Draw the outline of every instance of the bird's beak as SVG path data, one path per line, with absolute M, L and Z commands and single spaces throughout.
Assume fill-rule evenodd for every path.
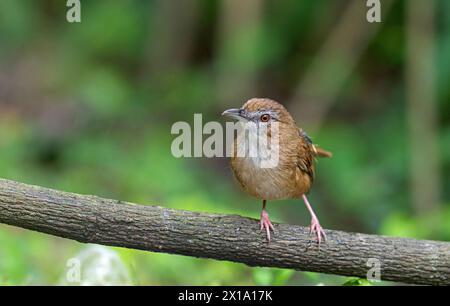
M 244 115 L 244 110 L 242 109 L 231 109 L 224 111 L 222 114 L 222 116 L 228 117 L 230 118 L 239 120 L 246 119 Z

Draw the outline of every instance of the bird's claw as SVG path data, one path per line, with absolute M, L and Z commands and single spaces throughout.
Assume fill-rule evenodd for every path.
M 317 218 L 312 218 L 311 222 L 310 231 L 310 235 L 315 233 L 319 248 L 322 241 L 326 241 L 326 235 Z
M 266 232 L 267 239 L 270 243 L 271 237 L 270 232 L 271 230 L 274 231 L 274 228 L 271 222 L 270 221 L 268 214 L 266 211 L 262 211 L 261 214 L 261 218 L 259 222 L 260 227 L 260 231 L 263 231 L 265 228 Z

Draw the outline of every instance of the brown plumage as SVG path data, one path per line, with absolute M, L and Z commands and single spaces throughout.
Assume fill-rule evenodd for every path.
M 310 190 L 315 177 L 315 157 L 331 157 L 331 153 L 315 146 L 309 137 L 303 130 L 298 128 L 295 121 L 283 105 L 273 100 L 255 98 L 246 102 L 241 109 L 234 109 L 223 112 L 224 114 L 246 123 L 254 123 L 259 127 L 267 127 L 267 135 L 269 142 L 272 137 L 271 125 L 278 124 L 279 146 L 279 159 L 275 167 L 264 168 L 257 162 L 261 159 L 248 156 L 232 156 L 231 164 L 235 177 L 243 189 L 252 196 L 263 200 L 263 209 L 261 215 L 261 229 L 266 229 L 267 237 L 270 241 L 270 231 L 273 227 L 265 210 L 266 200 L 277 200 L 299 198 L 303 198 L 312 216 L 311 230 L 317 233 L 319 243 L 325 235 L 314 213 L 307 200 L 306 195 Z M 234 153 L 239 147 L 244 145 L 237 136 L 234 145 Z

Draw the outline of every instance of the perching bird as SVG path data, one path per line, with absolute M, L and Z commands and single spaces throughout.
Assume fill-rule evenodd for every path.
M 246 102 L 241 109 L 227 109 L 222 115 L 236 119 L 245 124 L 254 123 L 258 128 L 265 127 L 268 139 L 272 137 L 270 127 L 277 122 L 279 139 L 278 146 L 278 161 L 275 167 L 262 167 L 255 156 L 241 155 L 236 156 L 237 149 L 245 144 L 235 136 L 233 148 L 234 154 L 231 160 L 231 164 L 235 177 L 243 189 L 251 195 L 262 200 L 262 210 L 260 218 L 260 229 L 266 231 L 268 241 L 270 241 L 270 231 L 274 229 L 266 210 L 266 204 L 268 200 L 296 199 L 302 198 L 311 215 L 311 223 L 310 232 L 316 234 L 318 243 L 327 238 L 306 196 L 309 191 L 314 180 L 315 172 L 315 157 L 332 157 L 331 153 L 315 146 L 310 138 L 303 130 L 298 128 L 295 121 L 283 105 L 271 99 L 254 98 Z

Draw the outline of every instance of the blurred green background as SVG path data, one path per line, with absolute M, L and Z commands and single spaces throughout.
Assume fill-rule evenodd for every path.
M 82 23 L 67 23 L 65 0 L 0 0 L 0 177 L 63 190 L 179 209 L 236 214 L 258 218 L 261 203 L 242 193 L 234 183 L 226 158 L 174 158 L 171 154 L 171 125 L 177 121 L 193 122 L 193 113 L 202 113 L 205 120 L 221 121 L 220 114 L 224 109 L 241 106 L 250 97 L 271 97 L 286 105 L 298 122 L 321 146 L 334 152 L 333 159 L 319 161 L 316 181 L 310 197 L 323 226 L 330 229 L 448 241 L 450 237 L 450 0 L 382 1 L 382 23 L 367 23 L 365 1 L 333 0 L 240 1 L 236 0 L 147 1 L 133 0 L 101 1 L 81 0 Z M 0 224 L 0 284 L 65 284 L 69 258 L 83 258 L 83 283 L 116 284 L 191 285 L 342 284 L 349 278 L 276 269 L 250 268 L 240 264 L 114 248 L 94 247 Z M 273 221 L 309 226 L 309 216 L 302 201 L 270 202 L 268 208 Z M 98 279 L 98 266 L 103 276 Z

